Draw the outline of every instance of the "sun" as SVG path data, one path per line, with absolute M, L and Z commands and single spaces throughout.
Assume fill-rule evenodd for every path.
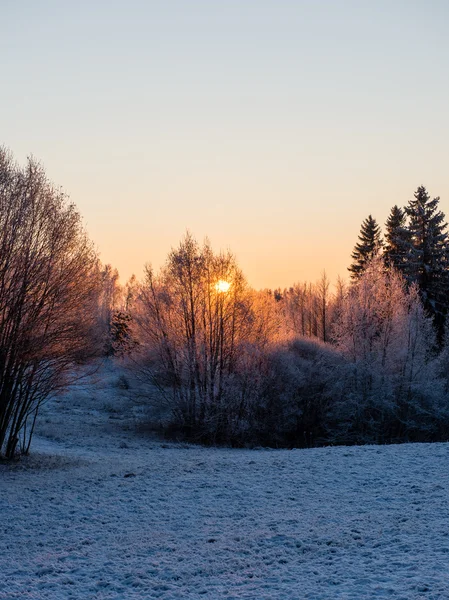
M 215 289 L 220 293 L 224 293 L 228 292 L 231 284 L 228 282 L 224 280 L 219 280 L 215 285 Z

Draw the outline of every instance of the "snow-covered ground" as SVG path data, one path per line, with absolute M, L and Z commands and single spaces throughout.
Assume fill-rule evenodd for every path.
M 62 401 L 52 403 L 43 413 L 30 458 L 11 466 L 0 464 L 0 599 L 199 599 L 363 599 L 368 598 L 449 599 L 449 444 L 347 447 L 306 450 L 230 450 L 161 443 L 135 431 L 133 422 L 138 410 L 108 375 L 81 387 Z

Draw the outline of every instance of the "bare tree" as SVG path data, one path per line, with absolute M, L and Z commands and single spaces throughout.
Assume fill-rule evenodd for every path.
M 94 342 L 97 338 L 99 268 L 96 255 L 81 225 L 79 214 L 63 193 L 49 182 L 42 167 L 34 159 L 29 159 L 23 170 L 16 165 L 8 151 L 0 148 L 0 453 L 11 459 L 17 451 L 28 452 L 39 407 L 51 395 L 62 388 L 74 363 L 83 359 L 96 348 Z
M 229 252 L 214 254 L 208 242 L 201 247 L 189 233 L 179 246 L 170 253 L 165 267 L 156 275 L 149 266 L 134 305 L 133 316 L 136 338 L 139 342 L 140 366 L 160 391 L 174 417 L 175 422 L 182 425 L 187 430 L 209 434 L 212 439 L 223 438 L 233 429 L 236 420 L 242 420 L 246 414 L 252 391 L 246 375 L 250 363 L 255 365 L 272 334 L 272 312 L 267 303 L 273 308 L 275 303 L 272 297 L 260 297 L 249 289 L 233 255 Z
M 319 281 L 316 286 L 316 293 L 318 297 L 318 305 L 319 321 L 321 333 L 321 338 L 323 342 L 328 341 L 328 336 L 327 329 L 328 321 L 329 291 L 330 282 L 327 276 L 324 270 Z
M 330 283 L 324 271 L 317 284 L 304 283 L 296 284 L 284 292 L 282 299 L 286 329 L 291 335 L 315 338 L 318 338 L 324 341 L 328 341 L 329 336 L 328 332 L 330 324 L 330 319 L 332 315 L 332 305 L 333 299 L 329 291 Z

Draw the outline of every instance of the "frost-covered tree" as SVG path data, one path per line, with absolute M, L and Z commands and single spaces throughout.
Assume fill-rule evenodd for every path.
M 410 233 L 406 225 L 406 214 L 401 208 L 396 205 L 392 208 L 385 225 L 385 244 L 383 254 L 386 266 L 395 268 L 403 274 L 406 274 L 408 264 L 407 260 L 410 252 L 411 242 L 411 238 Z
M 435 341 L 432 325 L 423 308 L 416 287 L 407 288 L 405 281 L 395 269 L 385 270 L 381 257 L 375 257 L 367 266 L 362 276 L 349 290 L 340 309 L 334 332 L 337 347 L 349 361 L 346 377 L 348 385 L 342 404 L 336 407 L 335 419 L 347 426 L 348 440 L 365 441 L 369 440 L 402 439 L 412 431 L 427 430 L 440 409 L 429 405 L 442 397 L 437 393 L 439 384 L 435 377 L 432 351 Z
M 415 193 L 405 210 L 409 220 L 408 228 L 410 233 L 411 241 L 410 251 L 407 260 L 406 275 L 410 283 L 417 283 L 425 309 L 433 316 L 440 338 L 442 335 L 444 320 L 447 313 L 449 288 L 448 241 L 447 226 L 444 213 L 439 210 L 439 196 L 431 199 L 424 186 L 420 186 Z
M 368 262 L 379 254 L 382 246 L 381 233 L 380 227 L 372 216 L 370 215 L 362 222 L 360 234 L 358 237 L 359 241 L 355 246 L 351 256 L 353 261 L 348 270 L 350 271 L 352 280 L 355 281 L 362 275 Z
M 40 406 L 50 396 L 62 389 L 75 364 L 99 351 L 98 322 L 98 301 L 100 280 L 97 256 L 82 227 L 79 214 L 63 193 L 49 182 L 43 169 L 34 159 L 29 159 L 24 169 L 17 166 L 6 150 L 0 150 L 0 453 L 11 459 L 17 451 L 27 452 Z

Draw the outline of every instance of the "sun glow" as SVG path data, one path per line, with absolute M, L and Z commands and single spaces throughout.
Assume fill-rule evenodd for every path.
M 224 293 L 228 292 L 231 284 L 228 282 L 224 280 L 219 280 L 215 285 L 215 289 L 220 293 Z

